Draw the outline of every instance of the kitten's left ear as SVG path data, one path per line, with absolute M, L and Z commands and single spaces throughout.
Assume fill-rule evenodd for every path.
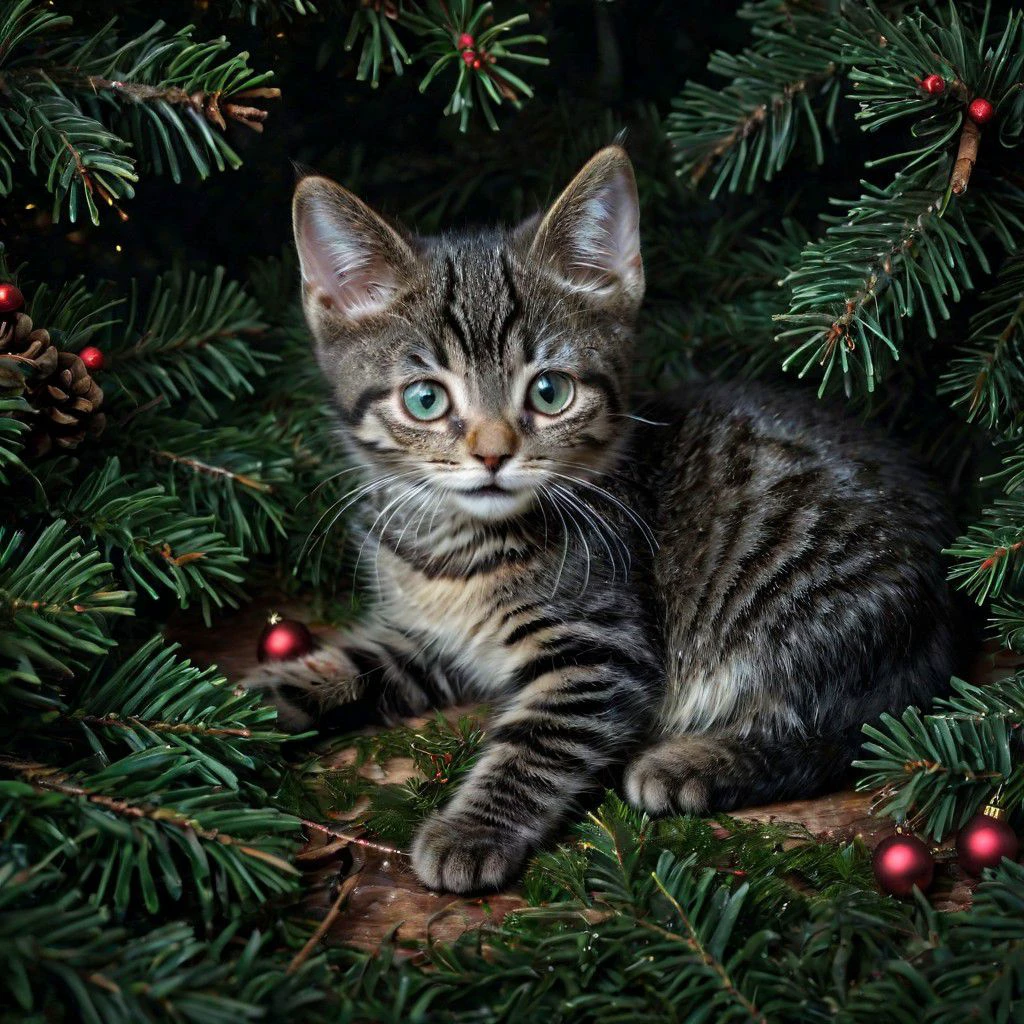
M 531 246 L 531 255 L 574 289 L 592 293 L 597 300 L 610 301 L 623 297 L 634 307 L 639 307 L 644 291 L 644 275 L 640 249 L 638 196 L 632 165 L 625 151 L 620 146 L 609 146 L 599 151 L 584 167 L 562 193 L 541 222 Z

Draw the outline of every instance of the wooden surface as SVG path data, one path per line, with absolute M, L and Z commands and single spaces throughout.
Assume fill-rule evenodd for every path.
M 449 941 L 471 928 L 499 922 L 506 913 L 525 904 L 516 889 L 484 898 L 467 899 L 429 892 L 419 885 L 410 869 L 408 856 L 402 851 L 389 850 L 362 838 L 348 820 L 360 808 L 322 824 L 328 829 L 362 841 L 313 832 L 298 859 L 309 880 L 309 907 L 317 918 L 329 914 L 343 884 L 344 893 L 328 932 L 329 940 L 371 950 L 390 938 L 409 943 L 426 940 Z M 859 837 L 871 847 L 892 831 L 891 821 L 871 816 L 871 796 L 844 790 L 818 799 L 788 802 L 740 810 L 734 816 L 751 821 L 797 822 L 819 839 L 845 843 Z M 229 678 L 239 678 L 255 661 L 256 642 L 270 609 L 308 621 L 308 613 L 302 605 L 284 600 L 262 600 L 219 623 L 214 631 L 191 624 L 169 629 L 169 637 L 181 642 L 187 654 L 200 664 L 216 663 Z M 946 862 L 930 899 L 939 910 L 957 910 L 969 905 L 973 885 L 941 850 L 938 856 Z M 414 775 L 412 759 L 398 758 L 382 766 L 372 764 L 362 767 L 366 777 L 381 784 L 402 783 Z M 1003 655 L 987 652 L 980 655 L 970 677 L 978 682 L 1007 674 L 1017 666 Z M 353 756 L 353 751 L 333 752 L 331 761 L 336 764 Z M 452 709 L 454 718 L 467 709 Z

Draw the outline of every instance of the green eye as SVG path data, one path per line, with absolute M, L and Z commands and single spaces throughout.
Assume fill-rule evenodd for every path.
M 574 387 L 572 379 L 566 374 L 549 370 L 537 376 L 530 386 L 527 398 L 529 406 L 536 411 L 548 415 L 558 415 L 568 407 L 574 396 Z
M 406 408 L 411 415 L 418 420 L 427 421 L 434 420 L 444 415 L 450 407 L 449 395 L 441 384 L 431 381 L 418 381 L 406 387 L 403 392 L 403 401 Z

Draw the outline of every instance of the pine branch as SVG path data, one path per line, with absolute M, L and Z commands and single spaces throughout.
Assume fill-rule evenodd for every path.
M 111 564 L 102 560 L 98 552 L 86 549 L 81 538 L 67 535 L 67 522 L 57 519 L 30 543 L 23 534 L 0 528 L 0 682 L 4 701 L 11 698 L 32 699 L 32 692 L 23 690 L 21 683 L 38 688 L 43 674 L 68 675 L 113 645 L 105 629 L 105 615 L 131 615 L 128 592 L 110 588 Z
M 280 773 L 272 760 L 265 760 L 270 745 L 278 745 L 291 737 L 274 729 L 275 712 L 252 692 L 235 688 L 213 668 L 200 670 L 177 654 L 177 645 L 168 645 L 155 636 L 116 668 L 105 658 L 81 684 L 61 716 L 70 723 L 80 723 L 92 748 L 108 762 L 116 759 L 112 749 L 126 745 L 133 751 L 158 748 L 179 755 L 177 779 L 188 771 L 201 783 L 238 790 L 241 784 L 238 773 L 244 773 L 249 783 L 254 783 L 259 772 L 273 781 Z
M 236 606 L 240 598 L 241 569 L 246 557 L 213 527 L 214 516 L 189 516 L 177 495 L 165 493 L 163 486 L 143 487 L 138 475 L 124 472 L 117 457 L 113 457 L 70 492 L 58 477 L 58 491 L 63 493 L 53 501 L 51 506 L 74 526 L 85 531 L 104 546 L 108 559 L 117 557 L 126 576 L 135 585 L 155 599 L 162 588 L 174 593 L 183 609 L 198 600 L 208 620 L 213 608 Z
M 953 396 L 952 407 L 963 409 L 968 421 L 977 421 L 990 430 L 1011 423 L 1024 413 L 1024 255 L 1014 255 L 1007 260 L 1001 270 L 995 287 L 980 296 L 980 309 L 971 317 L 970 332 L 962 349 L 963 355 L 952 361 L 942 380 L 939 393 Z
M 822 128 L 834 134 L 843 58 L 836 34 L 839 18 L 813 2 L 780 5 L 773 0 L 745 4 L 739 15 L 753 22 L 754 46 L 737 56 L 718 51 L 709 60 L 708 70 L 730 82 L 720 91 L 692 81 L 685 86 L 668 119 L 668 132 L 680 170 L 695 187 L 713 170 L 712 198 L 723 190 L 752 192 L 759 180 L 770 180 L 783 168 L 800 143 L 809 140 L 816 164 L 824 159 Z
M 869 741 L 863 745 L 873 756 L 854 763 L 870 772 L 858 785 L 859 789 L 879 790 L 878 812 L 912 819 L 915 827 L 939 840 L 960 826 L 1003 786 L 1006 805 L 1015 810 L 1024 802 L 1024 766 L 1020 759 L 1019 730 L 1024 723 L 1024 675 L 1017 675 L 986 687 L 978 687 L 958 679 L 953 679 L 954 696 L 936 701 L 934 711 L 925 715 L 911 707 L 898 718 L 883 714 L 880 728 L 864 726 Z
M 78 890 L 65 888 L 60 874 L 47 869 L 25 878 L 24 873 L 0 875 L 0 956 L 6 967 L 0 986 L 6 1006 L 47 1019 L 81 1020 L 93 1024 L 131 1024 L 168 1019 L 198 1021 L 268 1019 L 326 1021 L 331 1011 L 330 976 L 324 955 L 311 957 L 289 973 L 290 951 L 281 947 L 283 928 L 247 933 L 237 922 L 208 938 L 183 920 L 155 926 L 144 923 L 134 929 L 112 921 L 108 909 L 89 903 Z M 58 887 L 66 889 L 58 896 L 52 892 Z
M 239 909 L 294 890 L 297 872 L 283 856 L 292 844 L 283 836 L 297 833 L 298 820 L 273 808 L 248 805 L 235 794 L 211 790 L 208 784 L 188 788 L 170 783 L 180 772 L 178 752 L 156 747 L 136 751 L 90 775 L 80 775 L 38 762 L 0 756 L 0 767 L 28 785 L 7 788 L 3 817 L 8 824 L 7 837 L 26 844 L 35 860 L 59 854 L 85 889 L 94 890 L 97 902 L 110 901 L 119 915 L 139 899 L 151 915 L 159 912 L 164 901 L 181 901 L 187 877 L 204 921 L 211 922 L 218 911 L 234 916 Z M 65 843 L 54 846 L 54 835 L 67 836 Z M 150 801 L 155 790 L 160 802 Z
M 168 172 L 176 182 L 183 178 L 183 167 L 189 163 L 202 178 L 214 169 L 237 168 L 242 162 L 223 134 L 229 119 L 260 132 L 268 113 L 257 103 L 277 97 L 280 91 L 265 84 L 272 75 L 249 69 L 247 53 L 221 59 L 228 42 L 223 38 L 204 43 L 193 42 L 191 27 L 167 34 L 161 21 L 136 38 L 121 43 L 113 20 L 85 40 L 73 32 L 71 18 L 55 16 L 35 0 L 6 0 L 0 8 L 0 186 L 6 194 L 13 184 L 11 169 L 15 151 L 25 152 L 30 169 L 44 177 L 54 197 L 55 218 L 65 209 L 73 222 L 83 210 L 97 224 L 102 204 L 119 209 L 121 201 L 132 197 L 138 176 L 136 153 L 157 173 Z
M 882 356 L 897 361 L 907 322 L 923 321 L 929 335 L 935 337 L 937 319 L 949 317 L 949 302 L 957 302 L 964 291 L 973 288 L 970 266 L 976 260 L 985 271 L 989 268 L 976 230 L 984 223 L 1012 248 L 1024 232 L 1024 193 L 1009 192 L 997 208 L 988 197 L 968 198 L 947 205 L 945 160 L 941 157 L 898 176 L 885 190 L 871 187 L 843 218 L 832 217 L 824 238 L 805 247 L 798 264 L 783 281 L 792 294 L 789 311 L 774 318 L 779 322 L 797 325 L 778 333 L 777 339 L 796 346 L 782 365 L 797 366 L 802 377 L 816 365 L 823 370 L 819 394 L 823 393 L 833 374 L 839 371 L 848 382 L 855 370 L 862 374 L 869 392 L 874 390 Z
M 109 371 L 126 394 L 137 404 L 160 397 L 171 403 L 189 397 L 211 418 L 216 415 L 210 396 L 215 393 L 229 399 L 254 392 L 253 377 L 263 376 L 265 365 L 275 358 L 252 348 L 251 340 L 266 329 L 259 317 L 258 305 L 237 282 L 226 281 L 223 267 L 205 278 L 178 268 L 160 277 L 153 289 L 145 315 L 141 317 L 138 291 L 133 289 L 122 337 L 111 339 L 107 353 Z

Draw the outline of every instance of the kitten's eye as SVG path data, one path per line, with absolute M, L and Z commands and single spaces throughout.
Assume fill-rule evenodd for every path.
M 537 376 L 530 386 L 527 397 L 528 405 L 537 412 L 548 415 L 557 415 L 564 411 L 572 401 L 574 396 L 574 387 L 572 379 L 566 374 L 554 371 L 548 371 Z
M 406 387 L 403 392 L 403 401 L 406 408 L 413 417 L 419 420 L 428 421 L 437 419 L 445 414 L 450 406 L 449 397 L 444 387 L 437 382 L 429 381 L 418 381 Z

